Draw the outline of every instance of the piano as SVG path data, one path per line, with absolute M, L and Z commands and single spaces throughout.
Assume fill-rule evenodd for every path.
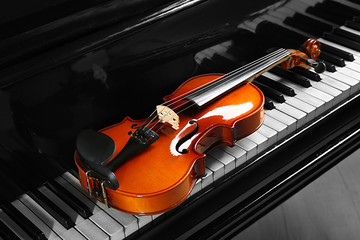
M 1 181 L 0 208 L 0 239 L 230 239 L 357 149 L 360 142 L 360 0 L 305 0 L 295 1 L 259 0 L 246 2 L 233 0 L 121 1 L 115 0 L 69 1 L 65 0 L 39 1 L 30 5 L 21 0 L 8 3 L 1 10 L 0 26 L 2 35 L 0 42 L 0 102 L 1 106 L 0 177 Z M 319 74 L 311 70 L 293 69 L 287 71 L 277 68 L 265 73 L 254 82 L 266 96 L 265 122 L 255 133 L 238 141 L 234 147 L 219 147 L 210 151 L 206 157 L 206 176 L 198 181 L 191 194 L 181 205 L 166 213 L 150 216 L 135 216 L 109 208 L 89 197 L 79 184 L 73 158 L 76 136 L 82 129 L 89 128 L 97 130 L 120 121 L 128 114 L 135 119 L 143 118 L 153 111 L 152 107 L 162 101 L 162 97 L 171 92 L 182 82 L 195 75 L 210 72 L 228 72 L 261 55 L 269 49 L 278 47 L 297 48 L 307 37 L 314 37 L 322 43 L 321 60 L 326 64 L 326 72 Z

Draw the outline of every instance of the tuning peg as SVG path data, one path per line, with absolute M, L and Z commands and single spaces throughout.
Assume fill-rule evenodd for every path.
M 320 61 L 316 61 L 312 59 L 301 58 L 302 63 L 303 62 L 307 65 L 313 68 L 314 68 L 315 72 L 320 73 L 324 72 L 326 68 L 326 64 L 325 66 L 324 62 Z

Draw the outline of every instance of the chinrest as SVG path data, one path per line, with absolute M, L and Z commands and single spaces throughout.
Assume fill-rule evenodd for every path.
M 86 164 L 87 163 L 93 163 L 100 164 L 104 165 L 113 155 L 115 151 L 115 144 L 113 140 L 108 136 L 100 132 L 92 130 L 83 130 L 78 136 L 76 140 L 76 149 L 81 161 Z

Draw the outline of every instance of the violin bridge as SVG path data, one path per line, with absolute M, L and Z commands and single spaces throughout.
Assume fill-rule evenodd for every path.
M 159 117 L 160 122 L 170 124 L 173 129 L 178 130 L 179 128 L 179 117 L 173 110 L 166 106 L 161 105 L 157 105 L 156 107 L 157 111 L 158 119 Z

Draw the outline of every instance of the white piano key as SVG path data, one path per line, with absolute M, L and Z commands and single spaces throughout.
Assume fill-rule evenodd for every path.
M 229 146 L 221 146 L 220 148 L 224 151 L 230 154 L 236 159 L 235 162 L 235 166 L 238 167 L 244 163 L 246 162 L 246 151 L 235 144 L 235 145 L 231 147 Z
M 48 239 L 52 239 L 56 237 L 58 237 L 58 235 L 54 232 L 40 219 L 28 208 L 21 202 L 18 200 L 16 200 L 11 203 L 17 210 L 18 210 L 27 218 L 44 233 L 44 236 Z
M 52 240 L 60 240 L 62 239 L 58 236 L 51 239 Z
M 353 77 L 358 80 L 359 80 L 360 68 L 359 70 L 360 66 L 360 62 L 359 59 L 356 61 L 346 61 L 345 59 L 345 64 L 347 65 L 343 68 L 348 69 L 349 69 L 356 72 L 354 73 Z M 348 73 L 351 74 L 351 71 Z
M 223 176 L 224 176 L 225 172 L 225 168 L 223 163 L 222 165 L 222 163 L 211 156 L 209 155 L 207 155 L 205 159 L 206 167 L 210 169 L 213 173 L 213 177 L 214 181 L 216 181 Z
M 265 114 L 283 123 L 287 126 L 287 134 L 293 133 L 296 129 L 296 119 L 287 115 L 286 114 L 275 109 L 271 110 L 265 110 Z
M 163 213 L 159 214 L 151 215 L 151 217 L 153 221 L 165 213 Z
M 248 139 L 257 144 L 258 149 L 258 153 L 260 153 L 264 151 L 268 146 L 268 141 L 267 137 L 264 136 L 257 131 L 247 136 Z
M 91 240 L 106 240 L 110 239 L 108 235 L 106 234 L 96 226 L 93 222 L 88 219 L 76 224 L 75 228 L 83 235 L 88 239 Z
M 267 137 L 268 141 L 268 146 L 271 146 L 278 142 L 277 132 L 264 124 L 256 131 L 258 132 L 264 136 Z
M 23 229 L 18 226 L 1 208 L 0 210 L 0 221 L 1 221 L 9 228 L 22 240 L 26 240 L 31 239 L 29 235 L 23 231 Z
M 333 105 L 333 101 L 334 97 L 324 92 L 312 87 L 306 88 L 307 87 L 303 87 L 288 81 L 286 84 L 287 85 L 299 91 L 297 91 L 297 92 L 301 91 L 305 93 L 321 100 L 325 102 L 325 110 L 326 110 L 330 109 Z
M 344 67 L 345 68 L 338 68 L 338 71 L 336 72 L 342 73 L 342 74 L 352 78 L 354 81 L 355 82 L 353 86 L 355 92 L 356 92 L 360 90 L 360 73 L 355 71 L 352 69 Z M 360 69 L 360 66 L 359 67 Z
M 201 185 L 202 189 L 203 189 L 212 184 L 214 180 L 213 173 L 210 169 L 206 167 L 205 170 L 205 175 L 206 176 L 202 177 Z
M 215 148 L 211 150 L 206 154 L 213 157 L 219 161 L 224 164 L 225 174 L 226 174 L 232 170 L 235 169 L 235 157 L 234 157 L 221 149 L 222 148 Z
M 89 219 L 93 222 L 112 239 L 121 239 L 125 238 L 124 227 L 119 223 L 112 218 L 109 214 L 105 212 L 98 206 L 95 205 L 96 201 L 96 200 L 92 198 L 88 198 L 88 194 L 82 187 L 79 182 L 77 178 L 75 178 L 70 172 L 65 172 L 62 176 L 63 179 L 73 187 L 73 189 L 67 184 L 65 183 L 59 178 L 55 179 L 60 183 L 63 183 L 62 185 L 79 198 L 83 200 L 85 204 L 93 209 L 94 213 Z M 96 206 L 92 207 L 92 204 Z M 78 192 L 74 191 L 74 187 L 76 191 Z
M 39 218 L 43 220 L 45 224 L 53 230 L 57 235 L 61 235 L 62 233 L 67 231 L 67 229 L 65 228 L 59 223 L 44 209 L 30 197 L 26 194 L 24 194 L 20 196 L 19 200 L 33 212 Z
M 76 212 L 69 206 L 50 190 L 46 187 L 42 185 L 39 189 L 40 193 L 41 192 L 54 203 L 62 209 L 71 219 L 75 224 L 75 228 L 79 229 L 78 228 L 78 226 L 85 227 L 85 226 L 92 230 L 87 232 L 86 231 L 81 232 L 86 238 L 91 239 L 106 239 L 107 235 L 93 223 L 90 221 L 85 221 L 85 219 Z M 103 236 L 103 238 L 100 237 Z
M 341 91 L 342 93 L 342 100 L 343 100 L 347 99 L 350 95 L 350 86 L 334 78 L 327 76 L 323 74 L 321 74 L 322 79 L 321 81 L 326 84 L 335 88 Z
M 322 115 L 325 111 L 325 102 L 306 93 L 299 91 L 297 91 L 296 96 L 293 98 L 296 98 L 315 107 L 315 115 L 316 117 Z
M 263 75 L 272 79 L 273 80 L 278 81 L 290 87 L 294 88 L 294 89 L 296 93 L 295 99 L 296 98 L 313 106 L 316 107 L 315 113 L 317 117 L 318 116 L 319 116 L 325 112 L 325 110 L 329 109 L 331 105 L 327 104 L 325 101 L 311 95 L 307 93 L 306 92 L 293 87 L 296 84 L 291 84 L 289 81 L 282 78 L 278 76 L 268 72 L 267 72 L 263 74 Z
M 97 206 L 99 207 L 110 216 L 120 223 L 123 227 L 124 236 L 127 237 L 139 229 L 139 225 L 136 217 L 130 214 L 122 212 L 113 208 L 105 206 L 105 204 L 98 201 L 94 199 L 91 199 L 95 201 Z
M 202 178 L 198 179 L 197 180 L 194 187 L 191 192 L 190 195 L 191 196 L 195 194 L 201 190 L 202 189 L 201 186 L 201 179 Z
M 336 105 L 340 103 L 342 99 L 341 99 L 340 95 L 341 97 L 342 92 L 337 89 L 325 84 L 326 83 L 320 82 L 314 82 L 316 81 L 312 82 L 312 86 L 317 89 L 322 91 L 334 97 L 334 105 Z
M 42 207 L 26 194 L 24 194 L 20 196 L 19 200 L 41 219 L 43 220 L 45 224 L 46 224 L 58 235 L 63 239 L 66 240 L 70 239 L 69 240 L 73 239 L 76 240 L 80 240 L 85 239 L 79 232 L 72 228 L 68 230 L 65 228 L 58 222 L 44 209 Z M 67 238 L 68 234 L 67 232 L 71 232 L 71 238 Z
M 118 239 L 124 239 L 125 237 L 123 228 L 118 222 L 111 218 L 108 214 L 103 211 L 100 211 L 96 214 L 91 216 L 89 219 L 97 225 L 104 232 L 109 236 L 111 240 Z
M 76 188 L 75 186 L 74 186 L 69 182 L 62 177 L 58 177 L 54 180 L 56 181 L 60 184 L 78 199 L 81 201 L 91 210 L 92 214 L 96 214 L 98 211 L 102 211 L 97 205 L 88 198 L 88 193 L 83 189 L 81 187 L 80 184 L 76 178 L 76 180 L 78 184 L 74 184 L 77 185 L 81 188 Z M 64 173 L 63 176 L 66 176 L 66 174 L 70 174 L 72 176 L 70 173 Z
M 306 114 L 298 109 L 286 103 L 279 103 L 275 102 L 274 104 L 276 109 L 277 110 L 282 112 L 283 113 L 296 119 L 296 129 L 297 129 L 305 125 L 306 121 Z
M 324 38 L 319 38 L 318 40 L 322 43 L 324 43 L 337 48 L 351 53 L 353 54 L 355 59 L 359 58 L 360 56 L 360 52 L 349 48 L 339 44 L 332 42 L 328 40 L 322 39 Z
M 130 214 L 125 213 L 110 207 L 111 208 L 109 208 L 102 203 L 93 198 L 90 199 L 95 202 L 98 207 L 99 207 L 105 212 L 113 218 L 123 226 L 123 230 L 126 238 L 128 236 L 139 229 L 138 221 L 137 221 L 136 217 Z M 76 178 L 72 177 L 70 173 L 69 172 L 66 176 L 72 178 L 73 181 L 74 182 L 78 182 Z M 80 184 L 79 187 L 81 188 Z
M 243 138 L 236 142 L 235 144 L 246 151 L 246 159 L 247 161 L 256 156 L 256 154 L 258 154 L 257 144 L 246 138 Z
M 287 103 L 292 106 L 306 113 L 306 121 L 307 123 L 315 119 L 316 113 L 316 108 L 313 106 L 297 98 L 293 97 L 285 97 Z
M 347 70 L 350 70 L 348 74 L 352 76 L 355 79 L 359 81 L 360 71 L 359 66 L 360 68 L 360 58 L 357 59 L 353 61 L 351 61 L 345 60 L 345 65 L 346 66 L 339 69 L 344 69 L 344 73 L 346 73 Z
M 99 202 L 97 202 L 98 207 L 99 206 L 107 213 L 122 225 L 124 228 L 125 237 L 127 237 L 139 229 L 138 221 L 137 221 L 136 217 L 130 214 L 122 212 L 113 208 L 107 208 L 103 203 Z
M 76 230 L 73 228 L 71 228 L 69 229 L 61 234 L 60 233 L 60 238 L 64 240 L 85 240 L 87 239 Z
M 61 177 L 54 179 L 65 188 L 77 198 L 89 207 L 92 211 L 93 215 L 89 219 L 97 225 L 100 229 L 113 238 L 120 238 L 118 237 L 124 238 L 124 233 L 123 226 L 118 223 L 111 217 L 96 205 L 93 201 L 89 199 L 88 194 L 80 185 L 77 179 L 70 173 L 66 172 L 62 176 L 66 178 L 66 180 Z M 142 221 L 141 223 L 145 225 Z
M 360 31 L 354 29 L 344 26 L 340 26 L 339 28 L 344 30 L 355 34 L 360 36 Z
M 139 226 L 136 217 L 130 214 L 125 213 L 117 210 L 110 207 L 110 208 L 106 207 L 105 204 L 102 203 L 93 198 L 89 199 L 94 202 L 97 206 L 108 214 L 121 224 L 123 227 L 124 225 L 125 236 L 128 236 L 139 229 Z M 62 175 L 66 180 L 67 180 L 74 186 L 79 190 L 85 193 L 87 192 L 82 188 L 82 187 L 79 182 L 71 173 L 67 172 Z
M 152 221 L 152 220 L 151 216 L 147 215 L 145 217 L 145 215 L 143 216 L 134 216 L 138 219 L 139 227 L 140 228 L 141 228 L 145 226 Z
M 283 123 L 275 119 L 270 116 L 265 116 L 263 124 L 268 127 L 276 131 L 277 133 L 277 140 L 279 141 L 284 138 L 286 137 L 288 131 L 287 127 L 288 126 Z
M 331 77 L 338 80 L 339 81 L 350 86 L 350 93 L 351 95 L 357 92 L 358 91 L 357 88 L 358 81 L 357 81 L 351 77 L 348 76 L 342 73 L 340 68 L 340 72 L 339 70 L 333 73 L 329 72 L 324 72 L 323 74 L 327 76 Z
M 66 213 L 75 224 L 75 225 L 80 223 L 81 222 L 85 220 L 69 206 L 64 202 L 50 190 L 46 187 L 44 186 L 42 186 L 37 189 L 42 193 L 50 200 L 62 210 Z

